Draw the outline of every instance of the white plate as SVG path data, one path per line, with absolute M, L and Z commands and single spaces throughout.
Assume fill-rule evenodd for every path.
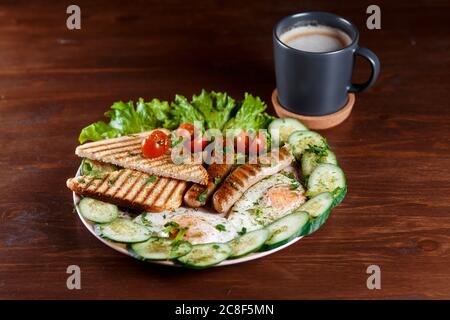
M 98 235 L 95 231 L 95 223 L 92 222 L 84 218 L 81 214 L 78 205 L 80 198 L 74 191 L 73 194 L 73 199 L 76 210 L 80 219 L 84 225 L 96 238 L 109 247 L 117 251 L 127 255 L 131 257 L 135 257 L 127 250 L 127 245 L 106 240 Z M 285 248 L 293 244 L 303 237 L 299 237 L 281 246 L 271 250 L 253 253 L 237 259 L 226 260 L 214 266 L 214 267 L 231 265 L 245 262 L 261 258 L 268 255 L 272 254 Z M 176 267 L 180 267 L 182 266 L 171 261 L 155 261 L 147 260 L 148 262 L 158 264 Z M 76 176 L 80 176 L 81 164 L 76 174 Z M 127 213 L 122 211 L 121 214 L 126 215 Z

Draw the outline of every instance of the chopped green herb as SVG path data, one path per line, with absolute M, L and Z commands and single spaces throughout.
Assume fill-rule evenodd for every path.
M 226 231 L 226 227 L 222 224 L 219 224 L 215 226 L 216 229 L 220 231 Z
M 171 222 L 166 222 L 168 223 L 164 224 L 164 227 L 170 227 L 168 226 L 173 227 L 179 227 L 179 224 L 178 223 L 174 221 L 169 221 Z
M 292 182 L 290 186 L 290 190 L 296 190 L 300 185 L 301 184 L 297 181 L 293 181 L 295 182 Z
M 140 218 L 141 220 L 141 222 L 144 226 L 151 227 L 152 225 L 151 221 L 149 221 L 146 219 L 147 213 L 143 213 Z
M 218 249 L 221 247 L 219 245 L 215 244 L 213 246 L 214 249 Z
M 119 176 L 114 176 L 116 177 L 110 177 L 107 181 L 108 185 L 112 185 L 117 181 L 118 177 Z
M 262 212 L 263 213 L 261 209 L 259 208 L 252 208 L 248 210 L 249 212 L 257 217 L 261 216 Z
M 187 227 L 185 228 L 181 228 L 179 229 L 177 234 L 175 238 L 174 237 L 174 241 L 180 241 L 182 238 L 185 232 L 188 228 Z
M 156 182 L 158 180 L 157 176 L 152 176 L 149 178 L 145 179 L 145 181 L 148 185 L 149 184 Z
M 164 228 L 164 232 L 170 234 L 174 231 L 178 230 L 180 227 L 178 223 L 174 221 L 170 221 L 165 224 L 164 223 L 165 230 Z
M 85 167 L 86 172 L 91 172 L 93 169 L 92 165 L 89 161 L 85 160 L 84 164 L 86 168 Z
M 197 201 L 202 202 L 206 202 L 206 197 L 208 193 L 208 189 L 207 188 L 197 197 Z
M 221 179 L 218 177 L 214 177 L 213 182 L 215 187 L 219 184 Z
M 238 232 L 238 234 L 242 236 L 242 235 L 246 234 L 247 230 L 244 226 L 241 230 L 241 231 Z
M 182 240 L 174 240 L 173 242 L 172 240 L 171 246 L 170 244 L 172 250 L 177 250 L 182 244 L 187 243 L 188 243 L 188 241 Z
M 282 174 L 287 177 L 291 179 L 295 179 L 295 176 L 293 172 L 284 171 L 284 170 L 280 172 Z
M 104 179 L 107 175 L 106 173 L 98 171 L 92 171 L 92 172 L 91 176 L 92 175 L 94 180 L 99 180 Z
M 180 144 L 182 141 L 183 143 L 184 137 L 180 136 L 179 137 L 175 136 L 172 136 L 171 143 L 171 147 L 173 148 Z
M 308 149 L 305 150 L 307 151 L 315 154 L 319 157 L 323 157 L 327 156 L 328 152 L 328 147 L 327 145 L 325 146 L 324 147 L 310 144 L 308 144 Z

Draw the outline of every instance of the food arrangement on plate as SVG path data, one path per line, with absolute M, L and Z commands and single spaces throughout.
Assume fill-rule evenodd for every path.
M 204 91 L 190 100 L 178 94 L 172 103 L 155 99 L 149 102 L 139 99 L 135 107 L 133 102 L 116 102 L 106 114 L 110 121 L 93 123 L 82 130 L 75 153 L 83 159 L 76 177 L 67 180 L 67 187 L 73 191 L 76 209 L 84 223 L 94 234 L 110 246 L 139 259 L 171 265 L 201 268 L 242 262 L 272 253 L 314 232 L 324 224 L 333 208 L 341 202 L 347 191 L 345 176 L 325 138 L 316 132 L 311 131 L 296 119 L 272 117 L 265 112 L 266 104 L 259 98 L 247 93 L 239 103 L 225 93 Z

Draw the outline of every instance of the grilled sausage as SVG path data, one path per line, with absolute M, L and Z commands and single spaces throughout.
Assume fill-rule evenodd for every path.
M 217 188 L 221 181 L 228 175 L 232 168 L 234 164 L 220 164 L 212 163 L 207 170 L 209 178 L 207 185 L 193 184 L 189 189 L 184 196 L 184 202 L 187 206 L 192 207 L 199 207 L 204 206 L 209 198 Z
M 248 164 L 242 165 L 234 170 L 225 180 L 214 194 L 212 199 L 215 210 L 221 213 L 226 213 L 242 195 L 245 191 L 255 184 L 263 179 L 280 171 L 290 165 L 294 159 L 291 153 L 284 147 L 280 149 L 278 162 L 274 165 Z

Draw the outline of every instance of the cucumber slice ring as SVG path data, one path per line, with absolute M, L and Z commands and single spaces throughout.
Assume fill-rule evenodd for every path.
M 98 223 L 106 223 L 110 222 L 114 220 L 118 217 L 119 211 L 117 206 L 113 204 L 107 203 L 91 198 L 85 197 L 80 201 L 79 205 L 78 205 L 82 216 L 91 221 Z
M 306 228 L 305 227 L 301 235 L 305 236 L 310 234 L 314 232 L 318 229 L 324 224 L 328 217 L 333 207 L 334 199 L 332 194 L 328 192 L 324 192 L 317 195 L 312 198 L 302 205 L 298 210 L 306 212 L 309 214 L 309 222 Z
M 228 244 L 224 243 L 208 243 L 206 244 L 202 244 L 194 245 L 189 253 L 177 259 L 178 262 L 187 267 L 197 269 L 201 269 L 213 266 L 227 259 L 232 253 L 232 248 Z
M 262 248 L 264 244 L 270 236 L 270 232 L 266 229 L 260 229 L 245 234 L 230 241 L 229 244 L 232 249 L 232 253 L 230 257 L 231 259 L 239 258 L 246 255 L 257 251 Z
M 129 248 L 130 252 L 138 258 L 144 260 L 169 260 L 177 258 L 187 254 L 192 250 L 192 246 L 189 242 L 185 241 L 174 241 L 168 238 L 153 237 L 144 242 L 136 243 L 131 244 Z
M 307 149 L 311 146 L 315 146 L 323 148 L 328 148 L 328 143 L 327 145 L 326 139 L 316 132 L 312 131 L 295 131 L 290 134 L 288 139 L 288 143 L 293 153 L 297 160 L 300 160 L 302 156 L 306 149 Z
M 108 239 L 112 241 L 124 243 L 131 243 L 142 242 L 147 240 L 151 237 L 151 233 L 147 228 L 128 219 L 122 218 L 118 218 L 113 221 L 109 223 L 105 224 L 96 225 L 96 230 L 99 235 L 104 238 Z
M 326 154 L 322 156 L 321 156 L 309 151 L 305 151 L 301 157 L 301 167 L 303 176 L 305 177 L 309 176 L 318 165 L 324 163 L 328 163 L 337 165 L 337 160 L 335 154 L 330 150 L 326 150 Z
M 345 176 L 341 168 L 335 165 L 331 164 L 321 164 L 315 168 L 313 172 L 310 176 L 308 180 L 307 190 L 307 195 L 312 196 L 316 195 L 323 192 L 331 192 L 333 195 L 335 200 L 334 201 L 333 206 L 335 206 L 341 202 L 345 195 L 347 191 L 346 180 Z
M 307 212 L 298 211 L 297 212 L 289 214 L 275 221 L 267 226 L 266 229 L 271 233 L 268 239 L 265 243 L 265 249 L 272 249 L 280 246 L 289 242 L 303 233 L 303 229 L 306 227 L 309 220 L 309 216 Z
M 329 192 L 325 192 L 316 195 L 301 206 L 298 210 L 301 211 L 307 212 L 310 216 L 314 218 L 322 215 L 326 213 L 332 209 L 333 202 L 334 200 L 333 195 Z
M 273 138 L 279 138 L 275 141 L 275 145 L 280 146 L 287 142 L 289 136 L 292 132 L 297 131 L 306 131 L 309 129 L 299 121 L 295 119 L 291 118 L 280 118 L 273 120 L 270 124 L 268 128 L 269 133 L 271 134 Z

